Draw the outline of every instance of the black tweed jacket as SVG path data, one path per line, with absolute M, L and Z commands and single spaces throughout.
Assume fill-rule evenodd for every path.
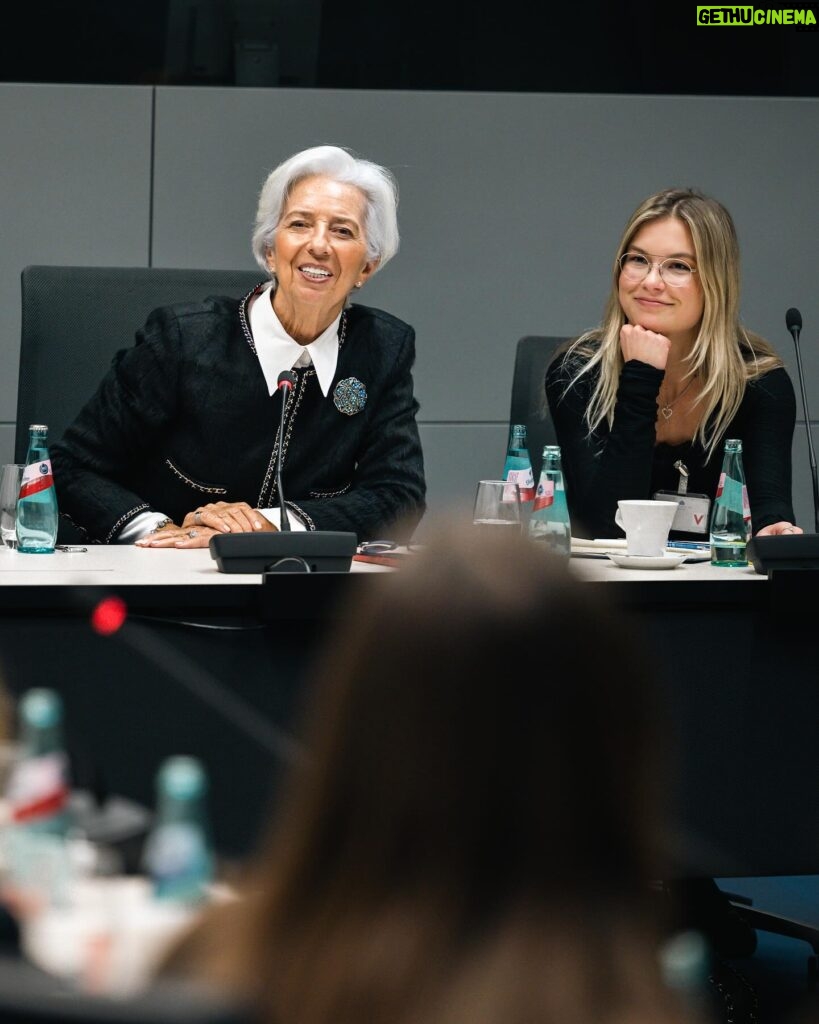
M 212 501 L 246 501 L 255 508 L 279 505 L 275 472 L 281 394 L 269 395 L 247 323 L 248 296 L 242 300 L 213 297 L 201 303 L 156 309 L 137 336 L 135 347 L 119 352 L 98 390 L 51 452 L 60 509 L 91 541 L 110 543 L 133 517 L 147 510 L 161 511 L 179 523 L 194 508 Z M 396 523 L 410 531 L 424 512 L 425 484 L 411 371 L 414 360 L 414 330 L 384 311 L 355 305 L 345 311 L 346 327 L 331 392 L 323 397 L 313 367 L 296 370 L 298 378 L 286 408 L 282 476 L 286 502 L 312 529 L 350 530 L 363 539 L 394 535 Z M 352 378 L 364 385 L 367 398 L 359 412 L 343 413 L 333 401 L 337 383 Z

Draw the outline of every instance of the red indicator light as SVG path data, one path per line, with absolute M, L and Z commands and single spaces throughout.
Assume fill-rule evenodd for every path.
M 109 636 L 117 632 L 123 625 L 127 617 L 127 607 L 124 601 L 118 597 L 107 597 L 98 603 L 90 617 L 91 626 L 98 635 Z

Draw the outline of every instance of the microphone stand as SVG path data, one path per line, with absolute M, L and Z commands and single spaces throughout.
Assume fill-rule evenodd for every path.
M 294 371 L 284 371 L 278 376 L 277 387 L 281 394 L 282 398 L 281 410 L 278 431 L 276 470 L 277 489 L 280 502 L 280 531 L 290 533 L 291 529 L 288 512 L 284 496 L 282 481 L 282 457 L 284 437 L 285 412 L 290 395 L 297 379 Z
M 212 537 L 209 544 L 211 555 L 221 572 L 263 574 L 267 583 L 273 573 L 348 572 L 357 544 L 356 533 L 340 531 L 292 531 L 282 481 L 284 428 L 289 394 L 299 381 L 296 373 L 289 369 L 279 374 L 276 386 L 283 396 L 277 438 L 276 478 L 280 512 L 280 530 L 276 532 L 219 534 Z
M 817 478 L 817 464 L 813 445 L 803 369 L 799 342 L 802 324 L 801 317 L 796 318 L 789 315 L 797 310 L 789 310 L 787 320 L 789 330 L 792 335 L 796 352 L 797 368 L 801 393 L 807 439 L 809 459 L 811 470 L 813 493 L 814 517 L 814 532 L 819 535 L 819 482 Z
M 817 479 L 817 467 L 813 444 L 799 341 L 802 325 L 802 316 L 796 308 L 790 308 L 786 314 L 786 325 L 793 338 L 796 353 L 797 367 L 806 429 L 813 490 L 814 518 L 814 533 L 753 537 L 747 547 L 747 554 L 757 572 L 771 577 L 783 570 L 811 571 L 811 577 L 819 575 L 819 483 Z

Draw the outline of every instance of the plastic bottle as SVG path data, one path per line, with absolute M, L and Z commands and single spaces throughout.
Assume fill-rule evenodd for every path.
M 146 845 L 145 856 L 146 867 L 153 880 L 156 898 L 184 903 L 195 903 L 207 898 L 206 888 L 213 878 L 213 859 L 206 811 L 207 777 L 202 764 L 194 757 L 176 756 L 166 760 L 159 769 L 156 782 L 157 804 L 155 823 Z
M 543 450 L 542 468 L 529 523 L 529 534 L 532 539 L 542 542 L 561 554 L 569 557 L 571 549 L 571 528 L 564 486 L 561 462 L 561 448 L 556 445 L 546 445 Z
M 527 434 L 525 424 L 515 424 L 511 426 L 509 442 L 503 472 L 503 480 L 513 484 L 518 483 L 521 504 L 530 502 L 534 499 L 535 493 L 533 471 L 527 445 Z
M 735 439 L 725 440 L 724 460 L 711 518 L 710 537 L 712 565 L 724 567 L 740 567 L 748 565 L 746 546 L 752 531 L 751 514 L 742 461 L 742 441 Z
M 52 553 L 55 548 L 58 526 L 58 510 L 50 457 L 47 446 L 47 425 L 32 425 L 29 429 L 30 436 L 28 452 L 17 507 L 17 521 L 16 525 L 19 553 Z

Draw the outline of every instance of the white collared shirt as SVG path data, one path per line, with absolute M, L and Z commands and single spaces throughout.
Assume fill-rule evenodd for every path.
M 341 314 L 309 345 L 298 344 L 286 331 L 272 307 L 272 282 L 250 301 L 249 326 L 254 342 L 258 359 L 270 394 L 275 394 L 279 374 L 285 370 L 313 365 L 321 391 L 326 399 L 336 373 L 339 349 L 338 335 Z M 117 536 L 116 543 L 132 543 L 149 533 L 166 515 L 156 512 L 143 512 L 132 519 Z M 280 524 L 280 511 L 278 507 L 259 510 L 277 529 Z M 306 526 L 294 512 L 290 510 L 291 527 L 295 530 L 305 530 Z
M 273 308 L 271 283 L 253 300 L 249 315 L 249 324 L 259 360 L 270 394 L 275 394 L 279 373 L 297 366 L 314 366 L 321 391 L 327 397 L 336 372 L 339 351 L 338 336 L 341 314 L 309 345 L 299 344 L 286 332 Z

